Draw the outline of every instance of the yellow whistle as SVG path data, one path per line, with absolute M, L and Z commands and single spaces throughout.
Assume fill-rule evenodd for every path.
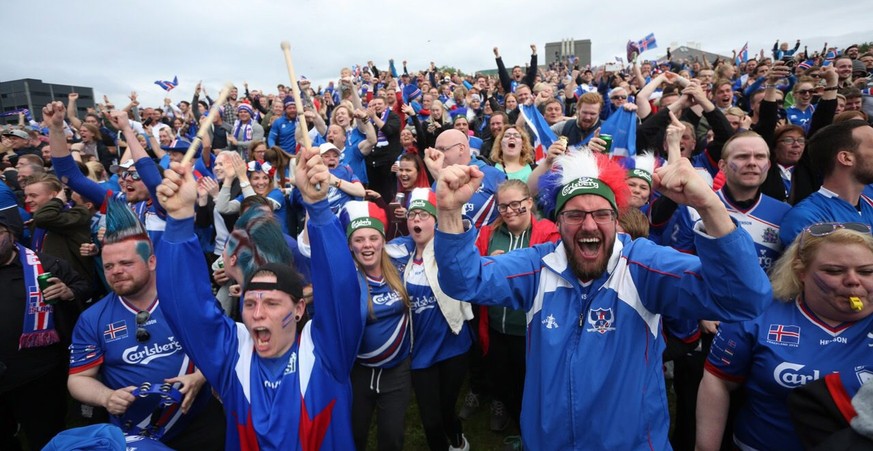
M 863 304 L 860 299 L 859 297 L 851 296 L 853 297 L 849 297 L 850 304 L 853 311 L 861 311 L 863 308 Z

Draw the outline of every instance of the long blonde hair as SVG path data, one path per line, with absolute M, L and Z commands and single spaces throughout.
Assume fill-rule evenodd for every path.
M 383 246 L 380 258 L 380 265 L 383 277 L 386 284 L 401 297 L 402 302 L 407 309 L 412 305 L 407 291 L 400 275 Z M 368 284 L 368 314 L 370 318 L 375 319 L 374 306 L 373 307 L 372 295 L 369 290 Z M 365 273 L 364 268 L 355 257 L 355 263 L 361 272 Z
M 774 298 L 787 302 L 793 301 L 803 290 L 803 282 L 800 276 L 815 257 L 823 244 L 833 243 L 843 245 L 858 244 L 873 252 L 873 236 L 849 229 L 837 229 L 833 233 L 823 236 L 813 236 L 805 231 L 801 232 L 776 263 L 773 268 L 770 275 Z

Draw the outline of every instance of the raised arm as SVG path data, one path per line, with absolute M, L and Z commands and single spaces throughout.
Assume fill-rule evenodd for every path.
M 49 104 L 43 109 L 43 120 L 49 125 L 49 137 L 53 167 L 59 178 L 65 179 L 66 184 L 74 191 L 78 193 L 97 206 L 101 206 L 110 191 L 104 188 L 81 173 L 67 148 L 66 138 L 64 132 L 64 117 L 67 111 L 61 102 L 56 101 Z
M 494 47 L 493 50 L 497 67 L 499 79 L 500 83 L 504 90 L 504 93 L 508 94 L 508 93 L 512 92 L 511 85 L 511 81 L 509 75 L 506 70 L 504 63 L 500 55 L 497 47 Z
M 537 62 L 537 50 L 535 44 L 530 44 L 531 54 L 529 66 L 526 73 L 525 77 L 523 79 L 524 84 L 525 84 L 533 89 L 534 84 L 536 79 L 538 67 Z
M 73 128 L 77 129 L 81 127 L 82 121 L 77 117 L 76 110 L 77 112 L 76 104 L 79 94 L 74 92 L 68 94 L 67 117 L 70 122 L 70 124 Z

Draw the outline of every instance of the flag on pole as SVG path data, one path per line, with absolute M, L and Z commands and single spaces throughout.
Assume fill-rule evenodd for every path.
M 653 49 L 657 48 L 657 45 L 655 37 L 653 33 L 649 33 L 644 39 L 638 41 L 637 44 L 640 53 Z
M 533 130 L 532 142 L 535 152 L 535 161 L 539 163 L 544 160 L 552 143 L 557 140 L 557 137 L 535 105 L 520 105 L 519 108 L 520 113 L 531 130 Z
M 749 58 L 748 57 L 748 43 L 747 41 L 738 53 L 738 58 L 740 62 L 747 62 Z
M 178 83 L 177 75 L 176 77 L 175 75 L 173 81 L 162 81 L 160 80 L 153 82 L 157 85 L 168 92 L 177 87 Z

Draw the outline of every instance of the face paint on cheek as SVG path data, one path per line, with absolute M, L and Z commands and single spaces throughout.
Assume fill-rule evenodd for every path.
M 286 328 L 287 327 L 296 319 L 294 316 L 294 312 L 292 311 L 282 319 L 282 328 Z
M 812 276 L 813 281 L 818 289 L 825 295 L 831 295 L 834 293 L 834 289 L 828 285 L 828 283 L 824 280 L 817 274 L 813 273 Z
M 739 172 L 740 170 L 740 166 L 733 162 L 729 162 L 728 165 L 729 169 L 734 172 Z

